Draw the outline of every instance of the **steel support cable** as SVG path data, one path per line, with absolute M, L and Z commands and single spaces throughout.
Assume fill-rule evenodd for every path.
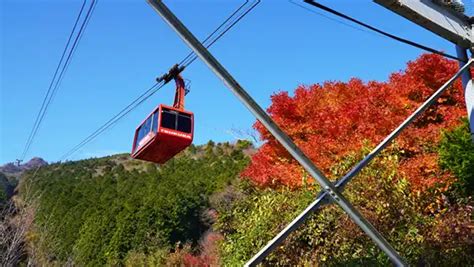
M 87 13 L 80 28 L 68 55 L 68 56 L 60 73 L 51 94 L 51 96 L 48 100 L 46 107 L 49 106 L 57 92 L 64 77 L 64 75 L 69 67 L 71 61 L 73 57 L 79 43 L 82 38 L 84 30 L 86 28 L 96 4 L 98 0 L 93 0 L 90 5 Z M 38 130 L 41 123 L 47 112 L 47 107 L 45 109 L 40 119 L 38 126 L 35 131 L 35 135 Z
M 384 37 L 374 32 L 361 27 L 358 27 L 341 19 L 336 18 L 321 12 L 316 11 L 314 8 L 306 7 L 308 6 L 303 5 L 303 3 L 295 2 L 298 0 L 289 0 L 289 2 L 297 6 L 310 12 L 318 15 L 332 21 L 350 28 L 376 36 L 381 38 Z
M 234 22 L 230 23 L 230 25 L 215 38 L 216 39 L 210 42 L 210 43 L 205 45 L 206 48 L 209 48 L 211 46 L 218 40 L 233 27 L 245 16 L 251 11 L 259 4 L 261 0 L 256 0 L 252 5 L 237 18 Z M 197 55 L 193 52 L 189 53 L 193 55 L 194 55 L 190 61 L 183 66 L 185 66 L 189 65 L 197 59 Z M 248 2 L 247 0 L 246 4 Z
M 81 148 L 92 141 L 98 136 L 114 125 L 121 119 L 136 108 L 162 88 L 166 83 L 155 83 L 152 87 L 147 90 L 141 95 L 124 108 L 91 134 L 84 139 L 61 157 L 60 161 L 64 160 L 75 153 Z M 248 0 L 235 11 L 215 30 L 205 38 L 204 42 L 211 40 L 206 46 L 208 48 L 211 46 L 240 21 L 244 17 L 260 3 L 260 0 L 256 0 L 249 8 L 244 11 L 234 20 L 230 21 L 248 2 Z M 179 65 L 185 67 L 189 66 L 196 58 L 195 54 L 189 61 L 190 56 L 195 53 L 190 53 L 183 59 Z M 212 37 L 228 22 L 230 23 L 215 37 Z
M 78 24 L 86 3 L 86 0 L 84 0 L 82 4 L 79 12 L 77 16 L 74 24 L 65 47 L 64 48 L 62 54 L 55 71 L 51 80 L 45 96 L 44 97 L 42 104 L 39 110 L 32 128 L 25 144 L 24 149 L 20 158 L 23 161 L 29 148 L 32 137 L 33 139 L 33 134 L 37 126 L 39 119 L 48 100 L 55 80 L 67 51 L 70 43 L 72 39 L 73 35 Z
M 101 126 L 75 146 L 63 155 L 60 159 L 60 162 L 76 152 L 81 148 L 93 140 L 98 136 L 115 124 L 122 118 L 150 97 L 159 90 L 166 84 L 163 83 L 156 83 L 152 86 L 137 98 Z
M 420 49 L 446 57 L 452 59 L 463 62 L 467 62 L 466 61 L 457 57 L 443 52 L 421 44 L 405 39 L 389 33 L 381 30 L 363 22 L 330 8 L 319 3 L 313 0 L 304 0 L 304 2 L 308 4 L 330 13 L 332 14 L 350 21 L 364 27 L 376 32 L 382 35 L 403 43 L 407 44 Z
M 97 2 L 96 0 L 93 0 L 82 23 L 71 48 L 69 49 L 70 45 L 79 22 L 87 2 L 88 1 L 84 0 L 79 13 L 77 17 L 65 47 L 52 79 L 49 86 L 41 107 L 36 117 L 35 122 L 25 145 L 21 158 L 23 161 L 29 150 L 38 131 L 55 94 L 59 88 L 60 83 L 63 78 L 66 71 L 71 61 L 73 53 L 76 49 L 80 39 L 82 36 L 85 29 L 86 28 L 91 16 Z M 64 60 L 67 52 L 68 55 L 65 61 Z
M 248 4 L 249 0 L 246 0 L 243 4 L 236 9 L 231 15 L 227 17 L 227 19 L 223 22 L 211 33 L 203 40 L 203 43 L 207 42 L 212 36 L 216 33 L 236 14 L 246 5 Z M 182 66 L 184 62 L 194 55 L 194 54 L 195 53 L 191 52 L 178 64 L 181 66 Z
M 45 116 L 47 112 L 47 109 L 52 101 L 58 89 L 66 71 L 67 71 L 73 55 L 76 50 L 78 44 L 83 35 L 83 33 L 89 21 L 93 11 L 97 2 L 96 0 L 93 0 L 85 17 L 83 21 L 79 31 L 70 50 L 69 51 L 68 56 L 63 66 L 57 79 L 54 87 L 48 99 L 44 109 L 40 117 L 37 125 L 33 133 L 33 138 L 37 133 L 42 121 Z M 27 151 L 28 151 L 32 143 L 33 139 L 32 139 L 28 146 Z M 25 155 L 26 157 L 26 152 Z
M 71 61 L 78 46 L 83 36 L 83 33 L 87 27 L 97 4 L 99 0 L 92 0 L 91 6 L 90 7 L 84 19 L 84 23 L 82 24 L 74 43 L 71 49 L 71 53 L 68 56 L 65 67 L 60 75 L 58 80 L 57 81 L 54 89 L 52 94 L 51 101 L 54 99 L 55 94 L 59 87 L 64 77 L 64 73 L 66 73 L 69 67 L 70 61 Z

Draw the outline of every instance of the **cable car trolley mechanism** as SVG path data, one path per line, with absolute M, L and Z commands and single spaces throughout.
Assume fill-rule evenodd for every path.
M 192 112 L 184 110 L 184 97 L 187 92 L 184 81 L 179 73 L 185 68 L 174 65 L 167 73 L 156 80 L 159 82 L 163 81 L 166 83 L 174 79 L 176 87 L 174 102 L 173 106 L 169 106 L 162 104 L 158 105 L 136 129 L 133 142 L 131 156 L 133 158 L 163 164 L 190 145 L 193 139 L 194 117 Z

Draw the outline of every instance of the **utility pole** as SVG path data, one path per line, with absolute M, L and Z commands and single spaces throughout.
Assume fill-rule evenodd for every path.
M 18 168 L 23 160 L 17 159 L 16 160 L 16 166 L 17 164 Z
M 472 26 L 473 18 L 461 13 L 462 9 L 462 4 L 459 0 L 453 2 L 457 10 L 447 7 L 439 0 L 372 0 L 376 3 L 398 14 L 445 39 L 455 44 L 456 48 L 457 56 L 466 62 L 459 62 L 460 66 L 464 65 L 468 60 L 467 50 L 471 50 L 471 56 L 474 46 L 474 30 Z M 474 89 L 470 70 L 466 69 L 462 75 L 462 80 L 471 136 L 474 143 Z
M 383 251 L 384 251 L 394 264 L 398 266 L 405 266 L 407 265 L 394 249 L 383 237 L 363 216 L 336 188 L 313 163 L 277 125 L 271 118 L 252 98 L 231 75 L 209 52 L 166 6 L 161 0 L 146 0 L 165 21 L 202 60 L 224 83 L 234 94 L 269 131 L 280 143 L 303 167 L 321 186 L 330 197 L 334 203 L 338 204 L 348 215 L 373 241 Z

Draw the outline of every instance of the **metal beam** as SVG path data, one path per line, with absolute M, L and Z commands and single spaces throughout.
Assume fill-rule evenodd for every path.
M 379 4 L 388 9 L 427 29 L 432 32 L 464 48 L 470 48 L 473 46 L 472 29 L 471 25 L 468 21 L 468 17 L 460 14 L 456 14 L 446 9 L 447 8 L 435 3 L 430 0 L 374 0 L 375 3 Z
M 336 188 L 313 163 L 277 125 L 271 118 L 253 99 L 218 61 L 209 52 L 166 6 L 161 0 L 147 0 L 148 2 L 163 19 L 201 59 L 224 83 L 234 94 L 268 130 L 280 143 L 302 166 L 321 186 L 331 197 L 334 203 L 337 203 L 348 215 L 373 241 L 382 251 L 384 251 L 394 264 L 398 266 L 405 266 L 407 265 L 394 249 L 383 237 L 363 216 Z

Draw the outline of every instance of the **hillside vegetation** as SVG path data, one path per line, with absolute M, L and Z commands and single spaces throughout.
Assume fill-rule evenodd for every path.
M 190 148 L 182 155 L 162 166 L 130 159 L 126 154 L 109 157 L 56 164 L 41 168 L 34 177 L 31 173 L 23 177 L 20 192 L 25 196 L 33 196 L 29 201 L 38 201 L 39 208 L 36 212 L 34 229 L 28 236 L 30 254 L 35 256 L 35 261 L 44 264 L 74 262 L 80 265 L 93 266 L 124 264 L 128 257 L 140 255 L 157 264 L 165 260 L 167 254 L 181 244 L 194 248 L 201 237 L 209 228 L 209 215 L 205 212 L 209 205 L 209 198 L 214 192 L 222 190 L 232 182 L 247 163 L 248 159 L 242 151 L 250 146 L 248 142 L 240 142 L 236 145 L 223 144 L 215 145 L 210 141 L 206 146 Z

